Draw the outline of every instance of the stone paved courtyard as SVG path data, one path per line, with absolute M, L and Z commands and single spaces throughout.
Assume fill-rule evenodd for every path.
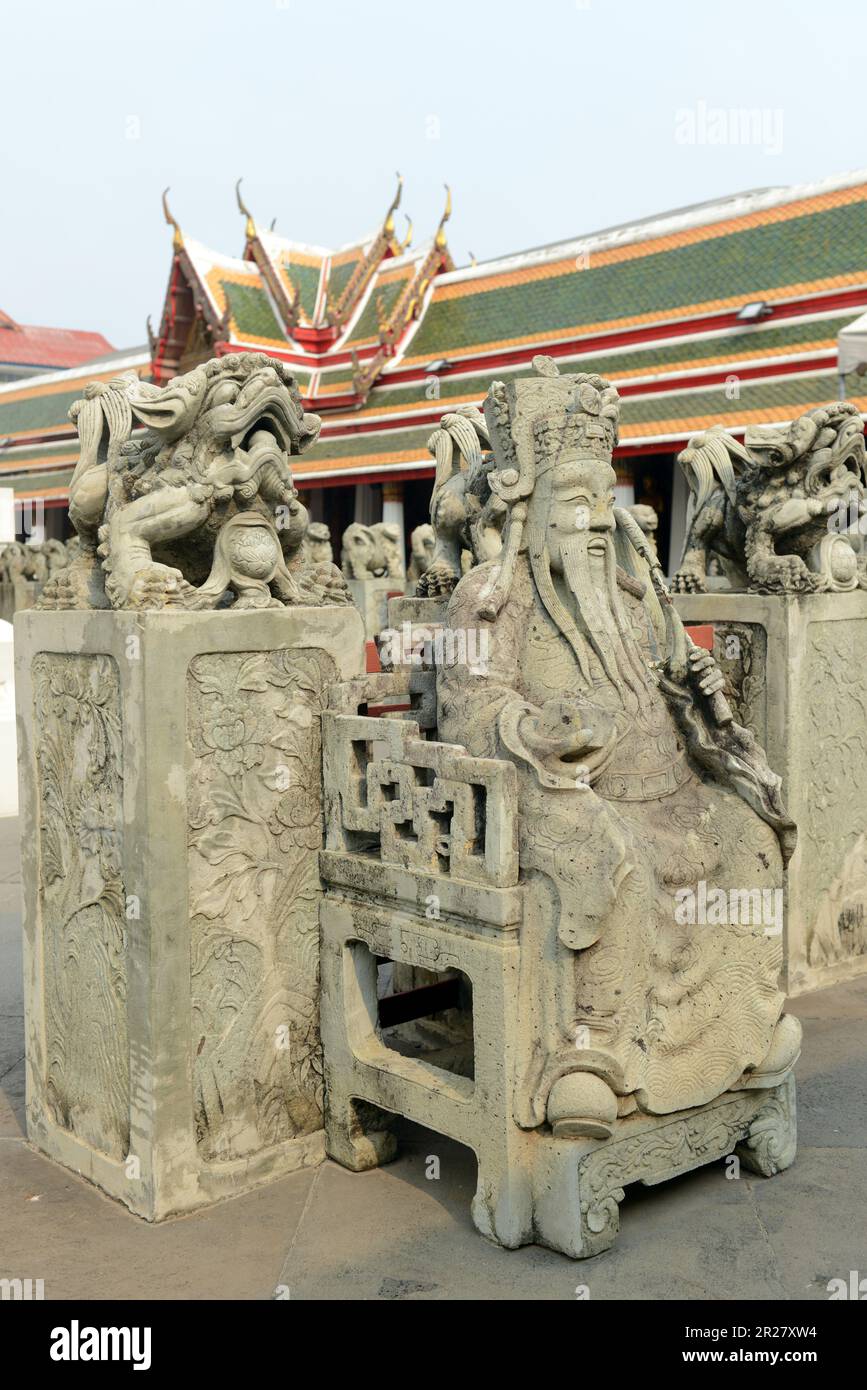
M 268 1299 L 277 1296 L 303 1300 L 575 1299 L 577 1287 L 586 1285 L 591 1299 L 826 1300 L 828 1279 L 867 1272 L 867 1222 L 863 1198 L 867 1185 L 867 979 L 803 997 L 792 1008 L 804 1023 L 804 1051 L 798 1067 L 800 1147 L 794 1168 L 769 1182 L 745 1173 L 739 1180 L 727 1180 L 721 1163 L 653 1189 L 631 1188 L 621 1208 L 622 1231 L 612 1250 L 582 1264 L 534 1246 L 510 1253 L 485 1242 L 473 1229 L 468 1208 L 476 1180 L 473 1154 L 427 1131 L 407 1125 L 399 1161 L 376 1172 L 354 1176 L 330 1162 L 204 1212 L 151 1227 L 83 1181 L 29 1149 L 24 1138 L 24 1056 L 17 821 L 0 819 L 0 1277 L 44 1278 L 46 1299 Z M 426 1177 L 431 1155 L 440 1158 L 438 1180 Z

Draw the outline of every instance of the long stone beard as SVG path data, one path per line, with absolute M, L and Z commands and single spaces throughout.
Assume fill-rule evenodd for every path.
M 608 676 L 623 700 L 624 686 L 640 699 L 646 682 L 646 665 L 631 634 L 617 584 L 617 565 L 613 534 L 584 531 L 559 544 L 565 583 L 575 601 L 577 620 Z M 590 541 L 602 538 L 605 543 L 601 576 L 591 563 Z

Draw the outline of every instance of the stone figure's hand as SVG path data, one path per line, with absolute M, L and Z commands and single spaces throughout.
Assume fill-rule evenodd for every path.
M 692 682 L 703 695 L 710 697 L 723 690 L 725 683 L 724 678 L 711 653 L 700 647 L 694 647 L 688 652 L 689 674 Z
M 521 722 L 520 731 L 525 742 L 533 751 L 543 757 L 553 756 L 565 761 L 581 753 L 593 736 L 592 728 L 584 724 L 580 707 L 568 700 L 549 700 L 538 714 L 527 714 Z
M 535 761 L 556 776 L 575 781 L 588 782 L 593 773 L 598 771 L 610 755 L 617 737 L 616 723 L 609 714 L 588 703 L 565 699 L 551 699 L 538 711 L 526 711 L 518 726 L 518 736 Z

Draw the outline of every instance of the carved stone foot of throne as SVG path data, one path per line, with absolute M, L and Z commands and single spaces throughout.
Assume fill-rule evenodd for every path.
M 332 1099 L 329 1092 L 325 1112 L 326 1147 L 329 1155 L 350 1171 L 363 1172 L 389 1162 L 396 1157 L 397 1145 L 394 1135 L 384 1127 L 385 1120 L 370 1104 L 350 1098 Z
M 549 1144 L 536 1176 L 535 1240 L 580 1259 L 608 1250 L 619 1231 L 619 1208 L 626 1186 L 635 1181 L 650 1187 L 734 1153 L 746 1169 L 770 1177 L 792 1165 L 796 1149 L 795 1082 L 791 1076 L 771 1091 L 731 1092 L 702 1108 L 662 1117 L 634 1116 L 618 1122 L 611 1139 L 588 1148 L 579 1157 L 564 1144 Z

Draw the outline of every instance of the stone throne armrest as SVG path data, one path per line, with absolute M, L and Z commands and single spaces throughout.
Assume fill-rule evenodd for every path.
M 435 729 L 435 696 L 432 671 L 371 676 L 342 684 L 332 694 L 332 708 L 323 714 L 323 763 L 326 839 L 321 855 L 322 875 L 327 881 L 381 899 L 411 903 L 420 910 L 434 896 L 442 914 L 498 925 L 514 924 L 519 918 L 516 769 L 510 761 L 471 757 L 462 746 L 442 743 L 423 735 Z M 398 703 L 384 714 L 344 713 L 340 710 L 382 709 L 384 700 Z
M 461 746 L 424 740 L 416 722 L 379 717 L 342 715 L 324 712 L 327 848 L 375 856 L 380 862 L 503 888 L 518 882 L 517 835 L 514 801 L 516 782 L 514 766 L 505 760 L 472 758 Z

